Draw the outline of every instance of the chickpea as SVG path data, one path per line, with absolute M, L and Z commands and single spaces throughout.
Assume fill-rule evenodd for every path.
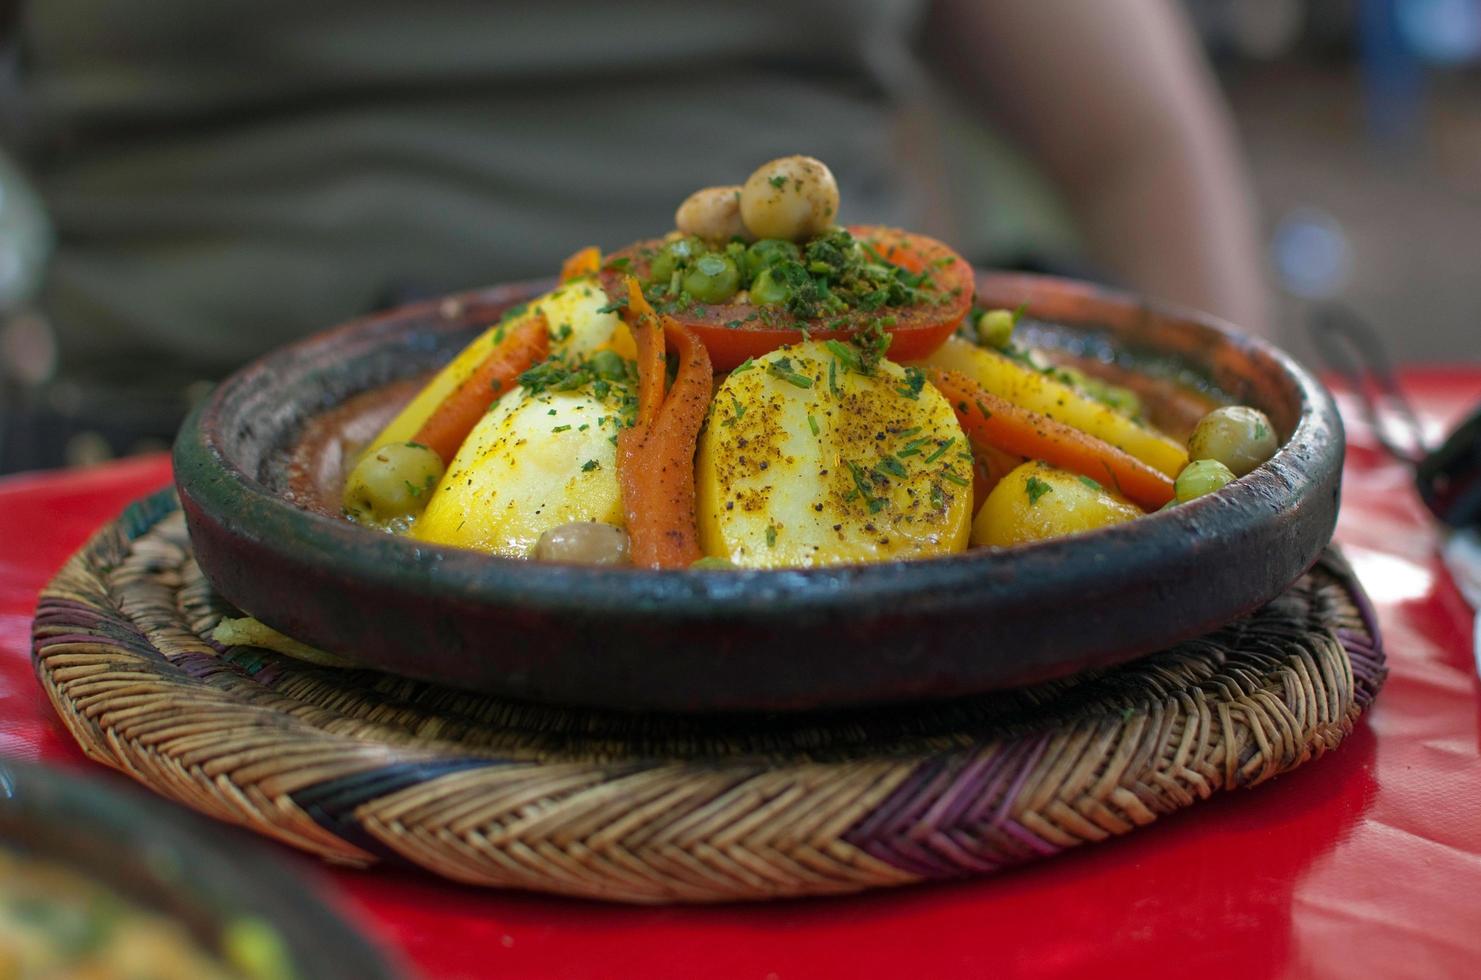
M 1278 447 L 1274 430 L 1267 416 L 1258 410 L 1247 406 L 1229 406 L 1214 410 L 1201 419 L 1188 441 L 1190 460 L 1215 460 L 1223 464 L 1237 477 L 1246 475 L 1274 455 Z
M 605 566 L 627 564 L 629 547 L 627 534 L 624 529 L 606 523 L 587 521 L 558 525 L 543 532 L 531 553 L 531 557 L 538 560 Z
M 419 514 L 442 476 L 444 466 L 438 454 L 425 445 L 410 442 L 389 444 L 366 454 L 358 461 L 347 479 L 342 501 L 345 511 L 356 520 L 375 525 L 388 526 Z
M 805 156 L 790 156 L 771 161 L 756 170 L 747 180 L 742 190 L 739 202 L 741 216 L 748 231 L 757 238 L 770 238 L 791 241 L 803 241 L 829 228 L 835 221 L 839 204 L 839 190 L 833 174 L 821 161 Z
M 714 243 L 728 242 L 733 238 L 751 239 L 741 219 L 740 202 L 742 190 L 741 186 L 729 186 L 704 188 L 691 194 L 678 208 L 675 217 L 676 227 L 680 232 Z

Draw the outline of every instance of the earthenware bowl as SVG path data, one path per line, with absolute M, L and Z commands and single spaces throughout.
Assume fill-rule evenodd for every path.
M 347 923 L 316 897 L 314 887 L 297 877 L 260 842 L 243 831 L 218 825 L 181 807 L 162 802 L 111 776 L 84 777 L 0 756 L 0 847 L 30 862 L 67 869 L 138 908 L 176 921 L 205 952 L 220 953 L 222 935 L 234 924 L 249 921 L 270 930 L 295 978 L 334 980 L 385 980 L 402 974 Z
M 185 423 L 175 447 L 175 476 L 198 562 L 223 597 L 285 633 L 377 669 L 506 696 L 620 708 L 678 710 L 788 710 L 954 696 L 1034 682 L 1123 661 L 1211 629 L 1272 599 L 1311 565 L 1332 535 L 1338 504 L 1344 435 L 1330 395 L 1283 352 L 1207 317 L 1075 282 L 1041 277 L 983 274 L 978 293 L 989 305 L 1026 306 L 1030 339 L 1093 361 L 1126 362 L 1209 386 L 1269 414 L 1284 441 L 1276 458 L 1220 492 L 1125 525 L 1005 551 L 978 551 L 935 560 L 806 570 L 710 572 L 599 569 L 505 559 L 374 533 L 338 518 L 302 487 L 333 480 L 348 452 L 342 440 L 328 440 L 306 459 L 294 449 L 324 418 L 360 419 L 361 437 L 415 387 L 408 381 L 437 367 L 501 311 L 550 287 L 547 282 L 508 285 L 354 322 L 270 354 L 223 382 Z

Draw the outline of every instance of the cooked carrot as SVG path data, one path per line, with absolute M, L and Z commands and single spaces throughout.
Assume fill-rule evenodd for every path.
M 695 503 L 694 456 L 698 437 L 712 398 L 713 373 L 707 349 L 691 331 L 667 317 L 656 317 L 633 279 L 628 279 L 629 303 L 625 315 L 639 350 L 638 422 L 620 433 L 618 441 L 618 469 L 633 563 L 643 568 L 686 568 L 704 555 L 699 545 Z M 664 395 L 666 376 L 665 340 L 672 345 L 678 357 L 678 372 L 671 389 Z
M 667 379 L 665 341 L 665 331 L 653 309 L 644 296 L 636 279 L 630 276 L 626 280 L 628 303 L 624 312 L 624 319 L 636 345 L 639 380 L 637 425 L 645 428 L 655 419 L 663 402 Z
M 601 252 L 597 246 L 588 246 L 569 256 L 563 263 L 560 278 L 561 282 L 565 283 L 589 275 L 594 275 L 599 271 L 601 262 Z
M 481 417 L 498 397 L 514 387 L 520 374 L 547 356 L 549 345 L 549 327 L 544 315 L 534 314 L 510 331 L 490 352 L 478 368 L 443 400 L 422 425 L 412 440 L 432 448 L 448 465 Z
M 1016 405 L 989 392 L 964 375 L 949 371 L 931 370 L 931 382 L 949 399 L 966 434 L 973 442 L 1019 456 L 1039 460 L 1098 481 L 1147 510 L 1155 510 L 1174 498 L 1174 484 L 1166 475 L 1117 448 L 1068 425 Z

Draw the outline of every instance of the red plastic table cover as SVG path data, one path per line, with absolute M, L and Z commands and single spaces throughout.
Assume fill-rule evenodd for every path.
M 1338 538 L 1379 608 L 1392 676 L 1367 720 L 1331 756 L 1255 790 L 1224 795 L 1128 836 L 995 877 L 839 898 L 713 907 L 627 907 L 455 886 L 414 872 L 329 870 L 298 854 L 282 853 L 374 936 L 427 977 L 682 977 L 689 978 L 948 977 L 1436 977 L 1481 975 L 1481 711 L 1472 645 L 1472 615 L 1436 557 L 1437 536 L 1403 468 L 1383 457 L 1353 411 L 1346 411 L 1350 446 Z M 30 621 L 37 591 L 88 534 L 134 498 L 168 482 L 168 461 L 154 457 L 80 472 L 10 478 L 0 488 L 0 753 L 95 771 L 52 717 L 28 661 Z M 1481 399 L 1480 366 L 1407 370 L 1403 376 L 1427 428 L 1436 435 Z

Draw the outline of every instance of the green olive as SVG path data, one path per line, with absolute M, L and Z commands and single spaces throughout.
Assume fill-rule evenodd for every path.
M 1195 460 L 1184 467 L 1177 477 L 1174 485 L 1177 503 L 1184 503 L 1220 489 L 1235 479 L 1235 474 L 1222 463 L 1215 460 Z
M 801 261 L 801 252 L 797 245 L 791 242 L 774 239 L 764 239 L 751 245 L 746 251 L 746 271 L 748 279 L 753 280 L 764 270 L 769 268 L 784 260 Z
M 365 454 L 357 463 L 348 477 L 343 496 L 343 508 L 355 520 L 379 526 L 390 526 L 420 513 L 443 473 L 443 463 L 435 451 L 420 443 L 392 443 Z
M 1188 441 L 1189 457 L 1193 460 L 1217 460 L 1238 476 L 1246 475 L 1274 455 L 1278 447 L 1274 428 L 1265 414 L 1249 406 L 1230 406 L 1214 410 L 1201 419 Z
M 1017 319 L 1013 311 L 1005 309 L 985 310 L 978 318 L 976 324 L 979 343 L 999 350 L 1007 348 L 1011 342 L 1013 332 Z
M 740 273 L 736 262 L 726 254 L 708 253 L 694 260 L 685 274 L 682 281 L 684 291 L 697 300 L 708 303 L 719 303 L 728 299 L 738 291 L 740 284 Z
M 749 292 L 750 302 L 755 305 L 770 306 L 783 304 L 788 299 L 789 290 L 775 279 L 771 269 L 763 269 L 752 283 Z

